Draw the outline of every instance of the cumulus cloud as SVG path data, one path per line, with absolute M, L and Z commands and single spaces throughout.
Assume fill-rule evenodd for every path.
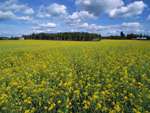
M 34 14 L 34 10 L 31 8 L 27 9 L 23 12 L 25 13 L 23 14 L 30 15 Z
M 32 18 L 33 19 L 28 21 L 25 23 L 32 24 L 37 24 L 41 23 L 37 20 L 35 20 Z
M 144 30 L 143 30 L 137 29 L 136 32 L 138 33 L 142 33 L 146 31 Z
M 67 7 L 63 5 L 60 5 L 56 3 L 55 3 L 51 5 L 47 7 L 46 7 L 42 5 L 40 7 L 38 12 L 37 17 L 42 18 L 49 18 L 50 17 L 55 19 L 60 18 L 65 18 L 67 15 L 67 10 L 66 12 Z
M 147 18 L 147 21 L 150 21 L 150 14 Z
M 138 19 L 142 17 L 139 16 L 135 16 L 137 17 L 133 17 L 133 19 Z
M 70 32 L 77 32 L 77 30 L 71 29 Z
M 44 22 L 43 24 L 39 24 L 40 27 L 43 28 L 54 28 L 60 26 L 58 24 L 52 23 L 47 23 L 45 24 Z
M 63 17 L 67 15 L 67 12 L 66 11 L 67 7 L 63 5 L 60 5 L 55 3 L 53 4 L 48 7 L 47 6 L 48 12 L 53 18 Z
M 46 14 L 45 10 L 47 9 L 43 6 L 45 5 L 41 5 L 39 8 L 39 10 L 36 16 L 40 18 L 44 18 L 47 17 Z M 47 16 L 50 17 L 52 15 Z
M 23 16 L 21 17 L 16 18 L 19 20 L 26 21 L 34 20 L 32 19 L 34 18 L 30 18 L 29 16 Z
M 89 24 L 88 30 L 93 31 L 97 31 L 109 29 L 111 27 L 107 26 L 106 27 L 104 26 L 98 26 L 95 24 L 91 24 L 90 26 Z
M 114 31 L 109 31 L 109 34 L 116 34 L 118 32 Z
M 54 30 L 50 29 L 47 29 L 48 32 L 52 32 Z
M 90 19 L 97 19 L 97 17 L 96 17 L 92 14 L 90 14 L 86 11 L 81 11 L 79 12 L 75 12 L 71 15 L 69 15 L 65 21 L 67 21 L 65 22 L 71 26 L 81 26 L 81 22 L 80 24 L 81 20 Z M 84 25 L 85 25 L 85 24 L 84 23 Z M 87 24 L 86 23 L 86 25 L 87 25 Z
M 88 11 L 91 15 L 91 13 L 95 15 L 93 16 L 100 16 L 104 13 L 107 13 L 111 10 L 120 6 L 124 5 L 124 2 L 121 0 L 93 0 L 95 1 L 91 0 L 76 0 L 75 4 L 76 4 L 77 7 L 81 10 Z
M 16 19 L 23 21 L 24 21 L 28 24 L 37 24 L 41 23 L 37 20 L 34 20 L 33 17 L 27 16 L 21 16 L 23 17 L 19 17 Z
M 70 26 L 78 26 L 80 24 L 81 20 L 82 19 L 68 19 L 64 21 L 67 23 L 65 24 L 68 24 Z
M 110 11 L 109 14 L 109 18 L 111 19 L 115 19 L 119 17 L 122 17 L 127 18 L 131 17 L 135 15 L 139 15 L 142 14 L 142 13 L 145 7 L 146 9 L 147 5 L 142 1 L 135 1 L 135 2 L 130 4 L 125 7 L 117 8 L 119 9 L 116 8 Z
M 84 23 L 77 26 L 79 28 L 87 28 L 89 26 L 88 23 Z
M 17 17 L 10 11 L 8 11 L 4 12 L 0 11 L 0 22 L 3 21 L 15 19 Z
M 85 11 L 81 11 L 79 12 L 75 12 L 71 15 L 68 16 L 68 18 L 73 20 L 74 19 L 82 19 L 80 20 L 89 19 L 96 19 L 98 18 L 93 15 L 94 14 L 89 14 L 89 12 Z
M 3 2 L 5 3 L 0 3 L 0 11 L 4 11 L 2 12 L 13 10 L 15 12 L 19 12 L 20 10 L 28 8 L 27 5 L 22 4 L 22 5 L 15 4 L 19 1 L 17 0 L 10 0 L 8 1 Z
M 43 30 L 37 30 L 33 32 L 40 33 L 45 33 L 45 31 Z
M 50 18 L 52 16 L 49 14 L 43 13 L 39 13 L 38 12 L 37 17 L 42 18 Z
M 31 29 L 40 29 L 40 27 L 28 27 Z
M 29 15 L 34 14 L 34 10 L 31 8 L 29 8 L 27 4 L 21 4 L 21 5 L 17 3 L 19 1 L 17 0 L 10 0 L 6 1 L 3 3 L 0 2 L 0 12 L 1 10 L 4 14 L 5 13 L 9 11 L 14 12 L 12 13 L 20 12 L 24 14 Z
M 136 22 L 132 22 L 134 23 L 124 23 L 120 26 L 123 28 L 135 28 L 140 27 L 140 23 Z

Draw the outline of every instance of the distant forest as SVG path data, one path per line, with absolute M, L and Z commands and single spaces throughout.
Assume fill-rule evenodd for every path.
M 76 41 L 92 41 L 96 40 L 97 41 L 103 39 L 131 39 L 139 37 L 147 37 L 147 40 L 150 40 L 150 36 L 143 34 L 145 35 L 140 34 L 136 34 L 130 33 L 132 34 L 127 34 L 127 36 L 124 36 L 126 35 L 122 32 L 121 32 L 119 37 L 119 35 L 113 36 L 115 35 L 107 36 L 101 36 L 101 34 L 92 33 L 84 32 L 65 32 L 63 33 L 40 33 L 36 34 L 34 33 L 30 35 L 22 35 L 22 37 L 26 40 L 61 40 Z M 5 37 L 0 37 L 0 40 L 17 40 L 21 37 L 15 37 L 11 36 L 11 38 Z
M 34 34 L 34 33 L 31 35 L 23 35 L 22 37 L 26 38 L 24 39 L 28 39 L 43 40 L 62 40 L 77 41 L 93 41 L 91 40 L 96 38 L 100 40 L 101 39 L 101 35 L 99 34 L 81 32 L 65 32 L 63 33 L 53 33 L 49 34 L 45 33 Z

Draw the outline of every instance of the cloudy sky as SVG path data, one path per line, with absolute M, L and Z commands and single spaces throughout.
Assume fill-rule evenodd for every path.
M 121 30 L 126 34 L 130 33 L 145 34 L 150 34 L 150 0 L 140 0 L 142 1 L 136 0 L 0 0 L 0 36 L 20 36 L 23 34 L 28 34 L 44 32 L 46 33 L 67 32 L 82 32 L 99 33 L 103 36 L 112 35 L 119 35 Z

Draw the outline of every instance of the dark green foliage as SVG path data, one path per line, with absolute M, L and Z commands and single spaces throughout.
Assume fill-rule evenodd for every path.
M 63 33 L 50 33 L 52 34 L 44 33 L 34 34 L 34 33 L 31 35 L 22 35 L 22 37 L 26 38 L 24 39 L 28 39 L 43 40 L 61 40 L 76 41 L 91 41 L 96 38 L 97 39 L 101 40 L 99 39 L 101 39 L 101 35 L 99 34 L 92 33 L 82 32 L 65 32 Z
M 33 33 L 30 35 L 23 35 L 21 36 L 25 39 L 34 40 L 60 40 L 75 41 L 96 41 L 94 40 L 100 41 L 102 39 L 120 39 L 118 40 L 126 39 L 130 40 L 131 39 L 139 37 L 147 37 L 147 40 L 150 40 L 150 36 L 143 34 L 145 35 L 140 34 L 136 34 L 132 33 L 131 34 L 127 34 L 127 36 L 125 36 L 125 33 L 124 35 L 123 30 L 120 34 L 120 36 L 118 35 L 105 36 L 101 36 L 101 34 L 92 33 L 84 32 L 65 32 L 61 33 L 63 32 L 57 33 L 41 33 L 37 34 Z M 0 37 L 0 40 L 19 40 L 19 37 L 15 37 L 11 36 L 11 38 L 5 37 Z
M 8 40 L 10 38 L 6 37 L 0 37 L 0 40 Z
M 10 40 L 19 40 L 19 37 L 11 37 Z
M 125 35 L 122 30 L 120 34 L 122 39 L 125 39 Z

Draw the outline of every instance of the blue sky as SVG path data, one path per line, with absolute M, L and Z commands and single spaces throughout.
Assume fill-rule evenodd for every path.
M 98 33 L 103 36 L 114 35 L 119 35 L 122 30 L 125 34 L 133 33 L 140 34 L 146 34 L 150 35 L 150 1 L 148 0 L 92 0 L 0 0 L 0 36 L 8 36 L 6 37 L 15 36 L 20 36 L 35 33 L 39 33 L 43 32 L 47 33 L 68 32 L 81 32 Z

